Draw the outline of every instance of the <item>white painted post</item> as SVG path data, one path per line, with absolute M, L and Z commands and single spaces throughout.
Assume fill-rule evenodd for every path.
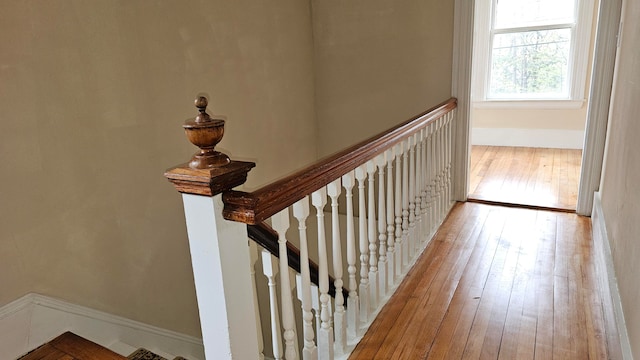
M 435 207 L 434 211 L 435 215 L 435 223 L 436 227 L 439 222 L 441 212 L 440 193 L 441 192 L 440 187 L 441 183 L 440 182 L 441 174 L 440 176 L 441 152 L 442 147 L 441 144 L 441 119 L 436 119 L 436 130 L 434 137 L 435 148 L 434 157 L 435 155 L 434 164 L 434 203 Z
M 330 297 L 328 294 L 329 285 L 327 251 L 324 218 L 324 210 L 327 200 L 327 192 L 325 187 L 324 187 L 312 193 L 312 205 L 316 208 L 316 212 L 318 232 L 317 244 L 318 244 L 318 269 L 321 313 L 321 326 L 318 335 L 318 358 L 321 359 L 333 360 L 334 356 L 334 348 L 333 329 L 331 328 Z
M 395 185 L 395 199 L 394 203 L 395 207 L 394 211 L 395 219 L 395 251 L 396 255 L 395 262 L 395 273 L 397 278 L 395 279 L 394 283 L 401 280 L 401 276 L 403 272 L 403 246 L 402 213 L 402 162 L 401 157 L 404 151 L 403 147 L 403 143 L 400 143 L 395 146 L 395 160 L 396 164 Z
M 385 171 L 386 163 L 385 154 L 383 153 L 377 156 L 376 156 L 374 160 L 378 169 L 378 229 L 379 251 L 378 269 L 379 291 L 380 300 L 386 295 L 387 289 L 387 252 L 386 213 L 386 208 L 385 203 L 386 199 L 385 192 Z
M 440 221 L 442 210 L 442 168 L 443 158 L 442 160 L 443 150 L 443 136 L 442 138 L 443 130 L 443 122 L 441 117 L 436 120 L 437 125 L 436 142 L 436 186 L 436 223 L 439 223 Z
M 359 238 L 360 260 L 360 285 L 359 289 L 360 311 L 360 321 L 363 325 L 368 321 L 370 310 L 370 305 L 369 301 L 370 295 L 370 286 L 368 270 L 369 255 L 368 248 L 367 222 L 366 207 L 365 184 L 367 176 L 366 168 L 364 165 L 356 168 L 355 175 L 358 182 L 359 216 Z
M 257 329 L 255 320 L 251 278 L 248 270 L 250 265 L 247 228 L 245 224 L 228 221 L 222 217 L 223 204 L 220 193 L 212 197 L 189 194 L 183 194 L 183 200 L 200 318 L 205 354 L 208 359 L 254 359 L 258 357 Z
M 425 220 L 427 224 L 427 233 L 430 237 L 432 234 L 433 227 L 432 212 L 433 214 L 431 196 L 432 192 L 432 188 L 431 181 L 432 177 L 433 157 L 433 130 L 434 126 L 433 122 L 428 125 L 427 129 L 426 150 L 426 160 L 425 169 L 426 173 L 425 184 L 426 194 L 425 198 L 426 204 L 426 211 Z
M 385 154 L 387 162 L 387 179 L 386 196 L 387 206 L 386 210 L 387 236 L 387 264 L 388 262 L 387 271 L 387 279 L 389 290 L 395 282 L 395 259 L 394 216 L 394 198 L 393 175 L 393 163 L 394 157 L 393 152 L 393 148 L 389 149 Z
M 296 345 L 296 339 L 295 318 L 291 292 L 291 282 L 289 274 L 289 269 L 287 251 L 287 244 L 286 231 L 290 228 L 289 209 L 287 208 L 272 217 L 272 224 L 274 229 L 278 232 L 280 276 L 281 287 L 280 294 L 282 310 L 282 323 L 284 332 L 283 335 L 285 343 L 284 355 L 286 360 L 294 360 L 298 358 L 298 354 Z
M 416 184 L 415 179 L 416 169 L 415 167 L 416 139 L 415 135 L 410 135 L 409 140 L 410 145 L 409 148 L 410 157 L 409 168 L 409 190 L 408 194 L 409 198 L 409 237 L 408 235 L 409 243 L 409 255 L 410 259 L 413 259 L 415 252 L 416 234 L 415 225 L 416 227 L 415 210 L 416 205 L 415 202 Z
M 342 250 L 342 246 L 339 221 L 338 202 L 338 197 L 341 193 L 342 187 L 340 177 L 338 179 L 328 184 L 327 189 L 328 194 L 331 199 L 331 211 L 332 219 L 331 223 L 332 229 L 332 246 L 333 254 L 332 258 L 334 275 L 335 295 L 334 329 L 335 349 L 340 353 L 344 353 L 347 345 L 346 332 L 346 325 L 343 290 L 343 283 Z
M 313 318 L 312 307 L 308 247 L 306 227 L 306 220 L 309 215 L 309 200 L 307 195 L 292 206 L 294 216 L 297 220 L 299 225 L 300 247 L 301 284 L 298 285 L 298 290 L 301 295 L 303 323 L 304 344 L 302 354 L 304 360 L 317 360 L 318 356 L 317 349 L 314 339 Z
M 182 194 L 200 319 L 205 355 L 208 359 L 255 359 L 259 357 L 258 340 L 258 329 L 256 325 L 254 300 L 250 270 L 251 265 L 246 224 L 224 220 L 223 212 L 222 192 L 243 184 L 254 163 L 229 160 L 227 155 L 213 150 L 222 139 L 225 121 L 213 120 L 205 111 L 209 100 L 199 95 L 194 103 L 198 110 L 197 117 L 187 120 L 184 127 L 188 139 L 201 150 L 186 164 L 179 165 L 166 171 L 165 176 Z
M 432 146 L 432 162 L 430 167 L 431 169 L 431 203 L 430 207 L 431 211 L 432 225 L 431 223 L 432 228 L 436 228 L 438 216 L 437 215 L 438 211 L 437 200 L 437 169 L 438 147 L 438 139 L 439 125 L 437 120 L 433 123 Z
M 249 268 L 252 284 L 252 288 L 254 304 L 254 309 L 257 331 L 258 339 L 257 337 L 258 345 L 258 359 L 263 360 L 264 358 L 264 340 L 262 330 L 258 299 L 257 292 L 257 286 L 255 272 L 255 265 L 258 259 L 258 246 L 254 241 L 249 241 L 250 257 L 250 270 Z
M 414 229 L 415 235 L 414 251 L 418 254 L 418 249 L 420 248 L 423 239 L 421 215 L 422 171 L 422 131 L 419 131 L 415 136 L 416 141 L 415 178 L 415 188 L 414 192 L 415 198 L 414 217 L 415 225 Z
M 347 254 L 349 294 L 347 301 L 347 335 L 351 338 L 355 338 L 357 335 L 359 321 L 360 317 L 359 312 L 359 304 L 356 275 L 357 270 L 356 263 L 356 248 L 355 229 L 353 207 L 353 189 L 355 182 L 355 173 L 352 171 L 342 176 L 342 185 L 346 191 L 346 218 Z
M 447 147 L 448 151 L 447 164 L 447 212 L 453 204 L 452 199 L 452 170 L 453 148 L 453 130 L 454 122 L 456 118 L 456 109 L 454 109 L 447 115 L 449 116 L 448 127 L 448 136 Z
M 402 177 L 402 258 L 402 274 L 406 269 L 409 262 L 409 189 L 409 154 L 410 140 L 408 139 L 403 141 L 403 149 L 405 149 L 403 154 Z
M 283 355 L 282 342 L 280 324 L 280 317 L 278 309 L 278 301 L 275 278 L 277 272 L 271 253 L 268 251 L 263 249 L 261 253 L 262 257 L 263 273 L 268 279 L 269 298 L 270 310 L 271 330 L 273 354 L 275 360 L 283 360 Z
M 315 328 L 316 334 L 320 334 L 321 328 L 321 310 L 319 296 L 319 291 L 318 286 L 311 282 L 311 297 L 312 307 L 314 312 L 315 318 Z M 320 351 L 319 347 L 317 351 Z
M 421 165 L 422 170 L 421 172 L 422 176 L 421 181 L 420 208 L 420 213 L 422 224 L 423 224 L 422 229 L 425 245 L 426 246 L 430 240 L 430 230 L 428 221 L 427 216 L 427 198 L 428 176 L 428 162 L 427 158 L 428 148 L 428 144 L 429 128 L 425 127 L 423 131 L 422 164 Z
M 366 163 L 369 184 L 368 187 L 368 228 L 369 250 L 369 263 L 370 297 L 370 309 L 372 312 L 376 310 L 378 305 L 378 279 L 377 256 L 377 243 L 375 217 L 375 196 L 374 183 L 375 169 L 376 169 L 374 161 L 371 160 Z

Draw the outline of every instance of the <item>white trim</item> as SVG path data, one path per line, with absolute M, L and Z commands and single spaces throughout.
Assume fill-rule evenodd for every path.
M 584 98 L 587 74 L 592 24 L 594 20 L 593 12 L 594 6 L 593 0 L 579 0 L 576 15 L 576 23 L 568 27 L 572 31 L 569 65 L 569 83 L 570 87 L 568 95 L 571 101 L 579 101 Z M 492 30 L 494 6 L 494 0 L 478 0 L 475 7 L 476 21 L 474 25 L 475 32 L 474 61 L 473 68 L 474 72 L 473 97 L 474 101 L 484 101 L 491 100 L 488 98 L 490 75 L 490 61 L 493 35 L 496 31 Z M 497 32 L 525 31 L 531 27 L 523 27 L 524 28 L 501 29 Z M 552 27 L 556 25 L 551 25 L 534 28 L 544 28 Z M 556 100 L 552 97 L 549 101 Z M 499 101 L 503 99 L 495 99 Z
M 587 100 L 517 100 L 509 101 L 487 100 L 485 101 L 477 101 L 473 102 L 473 108 L 486 108 L 509 109 L 578 109 L 582 107 Z
M 452 76 L 452 95 L 458 99 L 458 106 L 455 117 L 454 130 L 454 137 L 453 194 L 454 200 L 461 201 L 466 201 L 468 195 L 470 148 L 470 114 L 471 92 L 471 78 L 473 46 L 473 31 L 475 0 L 455 0 L 454 9 L 454 26 Z
M 611 0 L 609 1 L 600 1 L 600 5 L 595 43 L 594 58 L 586 126 L 580 181 L 576 212 L 581 215 L 589 216 L 593 207 L 593 195 L 599 188 L 603 164 L 608 118 L 616 57 L 616 49 L 622 4 L 622 0 Z
M 191 359 L 204 359 L 203 343 L 200 339 L 92 309 L 38 294 L 29 294 L 0 308 L 0 348 L 2 352 L 0 360 L 12 360 L 45 343 L 66 331 L 70 331 L 119 353 L 124 356 L 130 355 L 130 348 L 144 347 L 161 355 L 178 355 Z
M 0 355 L 0 360 L 12 360 L 17 358 L 32 349 L 28 347 L 30 327 L 33 310 L 32 294 L 29 294 L 0 308 L 0 345 L 1 352 Z
M 480 128 L 474 127 L 472 130 L 472 136 L 471 141 L 473 145 L 508 146 L 546 148 L 576 149 L 582 149 L 584 136 L 584 131 L 578 130 L 544 129 L 503 128 Z
M 624 360 L 633 360 L 631 347 L 625 322 L 621 300 L 618 288 L 607 229 L 602 207 L 600 193 L 596 192 L 594 196 L 591 223 L 592 221 L 592 239 L 594 243 L 596 270 L 596 276 L 600 284 L 599 288 L 604 292 L 603 296 L 609 296 L 612 304 L 615 317 L 615 324 L 618 331 L 621 350 Z M 609 299 L 602 299 L 606 304 Z M 609 320 L 605 315 L 605 321 Z

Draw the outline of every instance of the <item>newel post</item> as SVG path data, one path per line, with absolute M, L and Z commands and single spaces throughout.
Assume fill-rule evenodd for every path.
M 206 359 L 258 359 L 257 330 L 250 273 L 250 259 L 246 224 L 228 221 L 223 218 L 222 192 L 244 183 L 248 173 L 256 164 L 248 162 L 232 161 L 226 155 L 215 150 L 216 144 L 223 138 L 224 120 L 211 118 L 206 112 L 207 99 L 199 96 L 194 103 L 199 111 L 197 117 L 186 121 L 183 127 L 189 140 L 201 149 L 189 162 L 167 170 L 165 175 L 182 194 L 197 297 Z

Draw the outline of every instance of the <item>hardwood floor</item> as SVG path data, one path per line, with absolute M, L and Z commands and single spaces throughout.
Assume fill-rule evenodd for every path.
M 480 200 L 564 209 L 575 210 L 577 200 L 582 150 L 511 147 L 479 146 L 472 146 L 470 177 L 470 198 Z
M 19 359 L 20 360 L 127 360 L 127 358 L 70 332 L 67 332 L 54 339 Z
M 589 219 L 574 214 L 469 203 L 457 204 L 443 225 L 351 355 L 350 359 L 619 359 L 615 346 L 607 344 L 607 339 L 618 337 L 605 328 L 601 298 L 596 281 Z

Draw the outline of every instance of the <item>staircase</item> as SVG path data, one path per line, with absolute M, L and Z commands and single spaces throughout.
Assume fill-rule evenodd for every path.
M 18 360 L 170 360 L 148 350 L 141 348 L 136 350 L 127 357 L 122 356 L 104 347 L 71 332 L 66 332 L 51 341 L 43 345 L 23 356 Z M 172 360 L 187 360 L 182 357 L 176 357 Z
M 234 160 L 214 149 L 224 135 L 224 120 L 212 118 L 206 113 L 207 99 L 199 96 L 194 102 L 200 114 L 184 123 L 183 128 L 189 140 L 200 149 L 189 162 L 169 169 L 165 175 L 182 194 L 205 352 L 207 359 L 262 359 L 272 355 L 274 359 L 334 360 L 346 358 L 353 349 L 428 243 L 454 204 L 452 186 L 457 178 L 454 159 L 457 99 L 450 99 L 380 134 L 319 161 L 297 172 L 251 192 L 232 190 L 244 183 L 255 163 Z M 258 260 L 262 262 L 262 273 L 268 282 L 268 296 L 258 299 L 256 287 Z

